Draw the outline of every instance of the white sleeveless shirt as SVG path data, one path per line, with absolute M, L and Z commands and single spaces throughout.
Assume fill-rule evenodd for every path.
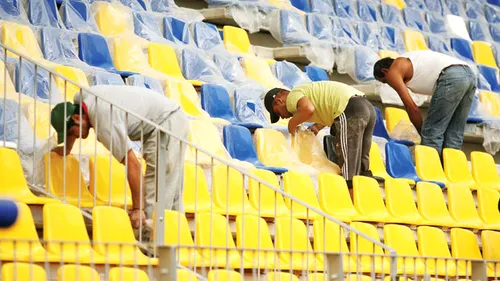
M 400 56 L 410 59 L 413 66 L 413 77 L 405 84 L 412 92 L 424 95 L 433 95 L 436 83 L 443 69 L 452 65 L 464 65 L 469 66 L 466 62 L 450 56 L 429 50 L 422 51 L 416 51 L 408 52 Z

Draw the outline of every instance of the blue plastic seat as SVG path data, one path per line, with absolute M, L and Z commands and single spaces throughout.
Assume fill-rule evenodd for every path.
M 275 76 L 277 78 L 287 87 L 290 89 L 292 89 L 299 85 L 311 82 L 308 76 L 299 69 L 295 64 L 285 61 L 277 61 L 272 65 L 272 69 Z
M 366 82 L 375 80 L 373 73 L 373 66 L 379 59 L 378 53 L 372 49 L 365 47 L 358 46 L 360 47 L 355 48 L 354 54 L 355 72 L 355 79 L 360 82 Z
M 403 16 L 407 27 L 417 29 L 421 31 L 426 31 L 427 27 L 426 29 L 425 23 L 422 16 L 422 11 L 417 9 L 408 8 L 404 8 L 406 9 L 403 9 Z
M 180 43 L 189 44 L 191 35 L 187 24 L 183 21 L 176 18 L 167 16 L 163 19 L 164 29 L 164 36 L 166 39 L 176 43 Z
M 493 47 L 493 51 L 497 65 L 500 65 L 500 44 L 493 44 L 492 47 Z
M 427 13 L 425 17 L 428 25 L 431 32 L 441 34 L 441 33 L 445 33 L 447 32 L 446 28 L 446 24 L 444 19 L 440 14 L 432 13 Z
M 490 33 L 493 40 L 498 43 L 499 41 L 500 43 L 500 24 L 490 24 L 489 27 Z
M 500 7 L 500 0 L 487 0 L 487 4 L 488 3 L 492 5 L 496 5 L 494 6 Z
M 311 12 L 314 13 L 320 13 L 325 14 L 329 16 L 333 16 L 334 14 L 334 9 L 333 4 L 331 0 L 309 0 L 310 2 L 311 8 Z
M 467 119 L 467 123 L 482 123 L 484 120 L 480 117 L 481 115 L 478 109 L 479 98 L 476 94 L 473 99 L 473 100 L 469 114 L 468 118 Z
M 185 78 L 189 80 L 197 80 L 205 82 L 209 82 L 213 81 L 213 84 L 217 84 L 214 79 L 223 79 L 223 75 L 213 61 L 208 59 L 201 53 L 197 50 L 195 50 L 188 48 L 184 48 L 181 53 L 181 61 L 180 59 L 181 70 Z
M 312 81 L 316 82 L 317 81 L 328 81 L 329 79 L 326 70 L 322 69 L 318 67 L 312 66 L 305 66 L 305 68 L 304 68 L 306 73 Z
M 232 123 L 233 124 L 242 126 L 253 129 L 258 128 L 262 128 L 263 126 L 259 124 L 253 123 L 242 123 L 235 117 L 233 109 L 230 102 L 229 96 L 226 90 L 222 87 L 217 85 L 209 84 L 205 84 L 201 86 L 201 104 L 203 109 L 212 117 L 224 119 Z
M 170 0 L 151 0 L 150 3 L 152 11 L 160 13 L 166 13 L 170 12 L 172 8 L 177 8 L 177 6 L 174 1 Z
M 193 23 L 193 31 L 194 29 L 193 35 L 196 46 L 201 49 L 208 51 L 214 49 L 214 48 L 223 46 L 223 43 L 216 26 L 212 24 L 201 22 Z
M 355 44 L 360 44 L 360 41 L 357 35 L 353 25 L 351 21 L 347 19 L 341 18 L 339 18 L 339 22 L 345 36 Z
M 403 178 L 412 180 L 417 183 L 423 180 L 418 177 L 412 158 L 411 153 L 408 147 L 402 144 L 397 143 L 393 141 L 389 141 L 391 142 L 386 143 L 385 149 L 386 161 L 386 167 L 388 174 L 395 178 Z M 445 187 L 444 183 L 431 181 L 433 183 L 438 184 L 441 188 Z
M 450 52 L 450 50 L 447 43 L 439 37 L 437 36 L 429 35 L 428 38 L 428 46 L 432 51 L 439 52 L 445 54 L 449 54 Z
M 374 4 L 374 3 L 364 0 L 359 0 L 357 1 L 358 5 L 358 15 L 361 20 L 367 22 L 376 22 L 377 20 L 377 8 Z
M 300 14 L 290 10 L 286 10 L 282 9 L 280 12 L 280 33 L 281 39 L 284 44 L 298 45 L 302 44 L 306 44 L 310 42 L 310 40 L 308 37 L 309 34 L 305 25 L 305 22 Z
M 498 78 L 499 72 L 498 74 L 498 69 L 490 67 L 483 65 L 477 65 L 480 75 L 485 79 L 479 79 L 478 88 L 495 92 L 500 93 L 500 88 Z
M 443 8 L 440 0 L 425 0 L 425 4 L 427 8 L 427 10 L 434 13 L 443 14 Z
M 381 137 L 389 141 L 391 141 L 407 146 L 412 146 L 415 144 L 414 143 L 408 140 L 393 140 L 389 135 L 384 123 L 382 114 L 379 108 L 375 106 L 374 106 L 376 113 L 376 121 L 373 134 L 375 136 Z
M 261 91 L 255 91 L 255 89 L 246 87 L 241 87 L 236 89 L 234 93 L 235 109 L 235 113 L 237 117 L 241 122 L 250 123 L 257 123 L 262 125 L 265 127 L 271 124 L 267 116 L 267 111 L 264 107 L 263 103 L 260 98 L 260 94 L 265 92 L 265 88 Z
M 125 85 L 125 84 L 121 76 L 117 74 L 112 73 L 103 71 L 97 71 L 93 73 L 93 85 Z
M 16 143 L 19 139 L 18 134 L 18 126 L 20 120 L 22 125 L 22 123 L 27 121 L 22 113 L 18 119 L 19 105 L 17 102 L 13 100 L 5 99 L 0 102 L 0 142 L 3 146 L 4 141 Z
M 380 5 L 380 11 L 382 19 L 386 24 L 389 24 L 398 26 L 403 24 L 399 10 L 395 7 L 391 5 L 381 4 Z
M 425 8 L 425 4 L 423 0 L 406 0 L 405 2 L 407 6 L 407 7 L 415 9 L 419 9 L 421 10 Z
M 139 36 L 149 41 L 156 42 L 163 40 L 165 40 L 162 35 L 162 33 L 158 24 L 157 18 L 155 14 L 150 13 L 146 12 L 133 12 L 134 29 L 134 33 Z
M 310 12 L 310 9 L 309 4 L 307 0 L 291 0 L 291 4 L 295 7 L 305 12 Z
M 88 3 L 84 0 L 67 0 L 62 3 L 60 8 L 62 20 L 67 29 L 82 32 L 99 32 L 97 25 L 94 20 Z
M 15 69 L 15 82 L 16 91 L 24 94 L 33 98 L 35 97 L 35 86 L 34 82 L 35 72 L 35 68 L 33 63 L 26 61 L 22 61 L 22 70 L 19 62 L 16 62 Z M 50 93 L 50 85 L 49 80 L 50 76 L 48 71 L 38 66 L 36 77 L 36 93 L 37 99 L 47 102 L 49 101 L 49 98 L 53 100 L 56 99 L 55 95 L 56 87 L 52 86 L 52 96 Z
M 378 27 L 378 26 L 371 24 L 370 25 L 366 23 L 360 23 L 356 25 L 357 35 L 358 39 L 359 38 L 361 45 L 368 47 L 374 50 L 379 50 L 384 48 L 381 41 L 380 36 L 378 31 L 377 33 Z
M 333 24 L 331 20 L 327 15 L 315 13 L 310 13 L 306 15 L 306 24 L 308 32 L 317 39 L 327 41 L 334 41 L 333 30 Z
M 395 51 L 399 53 L 404 53 L 405 51 L 405 47 L 401 32 L 397 27 L 389 26 L 383 26 L 381 30 L 382 38 L 382 43 L 387 49 Z
M 80 59 L 84 62 L 92 66 L 99 67 L 104 69 L 109 72 L 118 74 L 124 77 L 130 76 L 137 73 L 130 72 L 118 71 L 114 66 L 108 46 L 104 37 L 96 34 L 86 33 L 80 33 L 78 36 L 78 42 L 79 50 L 78 54 Z
M 148 76 L 144 76 L 139 74 L 135 74 L 127 78 L 130 85 L 134 86 L 143 87 L 154 91 L 158 93 L 163 95 L 165 94 L 163 90 L 163 88 L 160 82 L 156 79 Z
M 21 4 L 19 0 L 14 0 L 10 1 L 0 1 L 0 16 L 1 16 L 3 20 L 12 21 L 16 21 L 20 18 L 21 14 L 20 6 Z
M 472 50 L 470 42 L 464 39 L 460 38 L 451 38 L 450 41 L 451 48 L 458 56 L 459 57 L 463 58 L 466 60 L 470 61 L 474 61 Z
M 485 5 L 485 16 L 488 22 L 491 23 L 500 23 L 500 8 L 497 6 Z
M 353 3 L 353 1 L 347 0 L 337 0 L 335 1 L 334 2 L 334 7 L 336 15 L 339 17 L 353 19 L 357 19 L 355 10 L 356 9 Z
M 120 0 L 120 1 L 123 5 L 128 7 L 135 11 L 146 11 L 147 9 L 146 5 L 143 0 Z
M 57 28 L 61 27 L 58 20 L 58 13 L 55 0 L 29 0 L 28 3 L 28 18 L 31 24 L 38 26 L 49 26 Z
M 477 41 L 487 41 L 486 31 L 485 31 L 481 22 L 476 20 L 470 20 L 469 23 L 469 33 L 472 40 Z
M 484 11 L 482 6 L 483 5 L 474 1 L 465 1 L 465 8 L 466 16 L 470 19 L 480 19 L 482 16 L 483 18 Z
M 223 141 L 225 146 L 231 157 L 239 160 L 248 162 L 254 165 L 256 168 L 268 170 L 278 174 L 284 173 L 289 170 L 285 168 L 273 167 L 264 166 L 258 158 L 253 141 L 252 135 L 248 129 L 244 127 L 235 125 L 228 125 L 223 128 Z
M 447 4 L 448 9 L 451 13 L 452 14 L 458 16 L 462 16 L 462 10 L 461 5 L 463 5 L 463 3 L 462 1 L 450 0 L 445 0 L 446 6 Z
M 72 40 L 76 39 L 76 34 L 67 31 L 62 29 L 49 27 L 45 27 L 41 29 L 40 37 L 41 39 L 41 48 L 45 58 L 47 60 L 63 64 L 68 64 L 74 61 L 81 61 L 78 57 L 76 49 Z

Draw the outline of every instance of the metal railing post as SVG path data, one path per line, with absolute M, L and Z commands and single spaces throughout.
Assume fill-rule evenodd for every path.
M 155 280 L 170 281 L 176 281 L 177 279 L 176 271 L 177 267 L 176 258 L 176 248 L 169 246 L 158 246 L 159 259 L 159 263 L 156 272 Z
M 471 280 L 476 281 L 486 281 L 488 280 L 487 273 L 487 265 L 485 261 L 483 261 L 475 260 L 471 261 L 471 270 L 472 268 L 471 276 Z
M 327 279 L 330 281 L 343 281 L 344 279 L 343 262 L 343 258 L 342 253 L 326 253 L 325 257 L 327 264 Z
M 158 247 L 164 245 L 164 222 L 165 199 L 166 191 L 167 187 L 165 187 L 167 166 L 166 162 L 167 156 L 166 144 L 167 140 L 167 134 L 160 130 L 158 130 L 157 139 L 156 169 L 157 190 L 156 192 L 157 196 L 156 213 L 155 217 L 156 233 L 156 240 L 155 242 Z M 175 254 L 174 257 L 175 260 Z

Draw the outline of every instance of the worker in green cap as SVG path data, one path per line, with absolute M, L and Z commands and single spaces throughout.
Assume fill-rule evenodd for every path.
M 100 85 L 89 88 L 93 94 L 83 91 L 75 96 L 74 103 L 69 102 L 61 103 L 55 106 L 51 113 L 51 123 L 57 133 L 59 145 L 65 142 L 65 146 L 59 146 L 53 150 L 62 156 L 66 146 L 66 154 L 69 154 L 77 138 L 87 139 L 90 128 L 94 129 L 98 141 L 106 147 L 119 162 L 124 163 L 127 159 L 127 178 L 131 189 L 133 208 L 130 214 L 132 225 L 136 228 L 146 223 L 146 218 L 152 218 L 156 200 L 156 180 L 155 173 L 157 148 L 167 150 L 166 170 L 166 182 L 161 185 L 167 189 L 165 195 L 166 209 L 182 210 L 182 187 L 185 145 L 175 138 L 171 138 L 168 134 L 164 143 L 157 143 L 158 137 L 158 132 L 154 126 L 148 124 L 118 108 L 122 108 L 144 118 L 183 139 L 187 139 L 189 134 L 189 121 L 179 104 L 169 100 L 166 96 L 145 88 L 130 86 Z M 147 165 L 143 191 L 146 194 L 141 194 L 141 165 L 132 149 L 132 141 L 143 141 L 143 155 Z M 101 99 L 96 98 L 96 95 L 112 103 L 113 106 Z

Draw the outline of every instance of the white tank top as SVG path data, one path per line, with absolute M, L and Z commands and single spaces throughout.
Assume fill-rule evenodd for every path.
M 427 50 L 423 51 L 414 51 L 406 53 L 400 56 L 410 59 L 413 66 L 413 77 L 405 84 L 412 92 L 424 95 L 432 95 L 434 91 L 436 82 L 443 69 L 451 65 L 468 65 L 466 62 L 450 56 L 443 54 Z

